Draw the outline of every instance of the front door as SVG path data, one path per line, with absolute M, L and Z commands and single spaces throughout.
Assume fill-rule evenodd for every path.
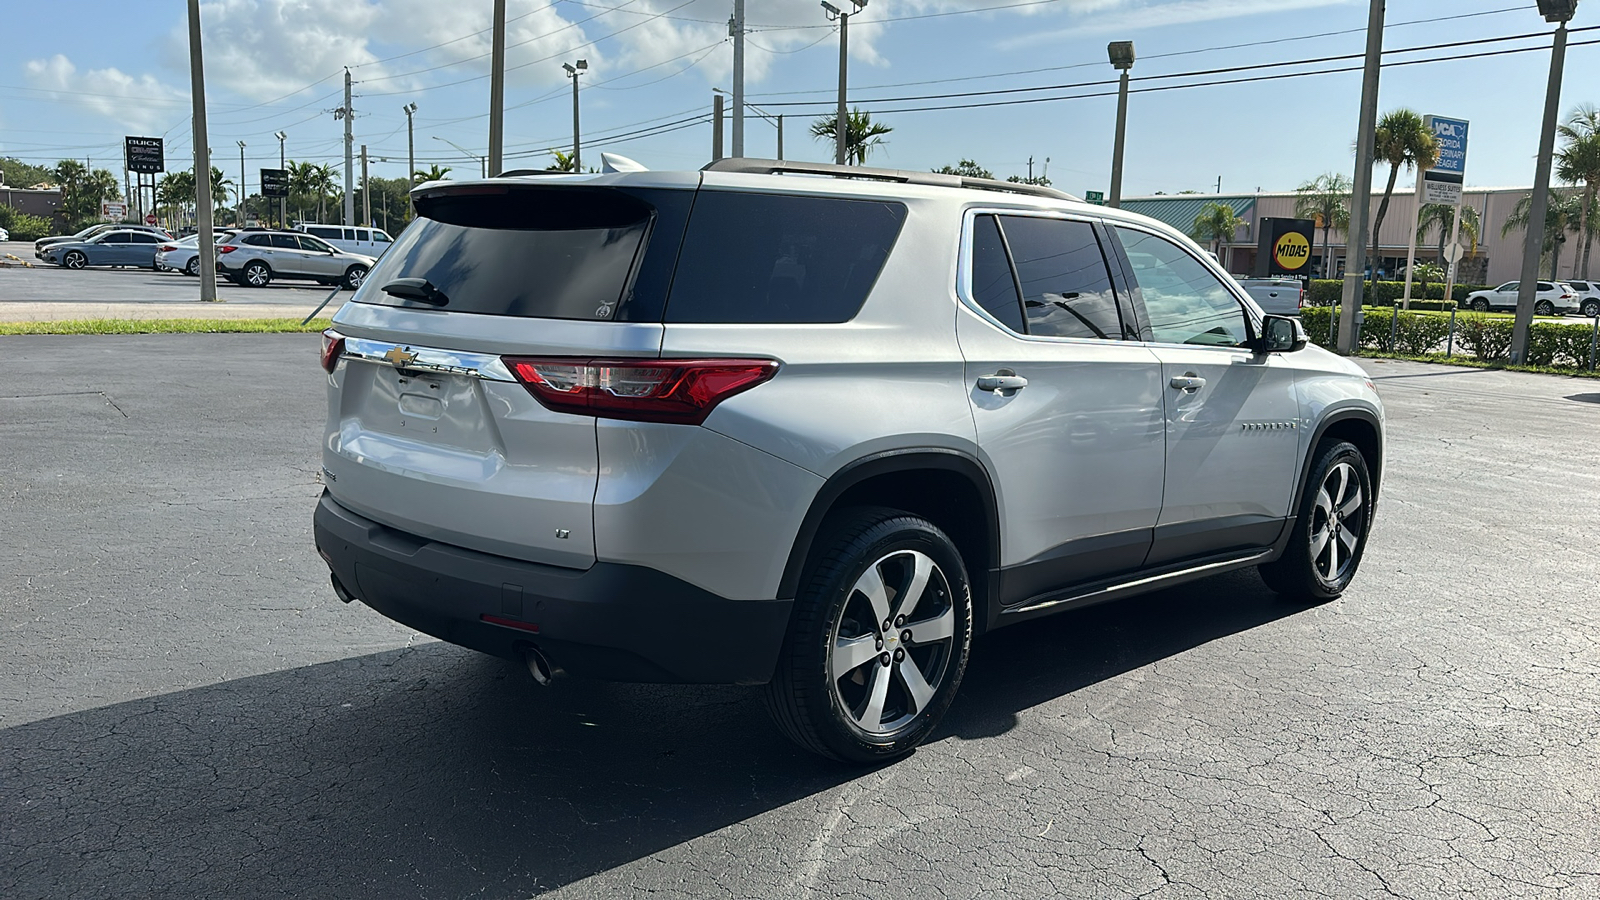
M 1131 311 L 1112 286 L 1096 227 L 1086 220 L 1016 214 L 969 215 L 957 330 L 980 451 L 995 481 L 1002 521 L 1001 602 L 1011 606 L 1059 589 L 1139 569 L 1149 549 L 1160 508 L 1164 455 L 1161 368 L 1155 356 L 1140 342 Z
M 1116 232 L 1148 329 L 1149 347 L 1161 362 L 1167 447 L 1163 501 L 1149 564 L 1155 565 L 1273 544 L 1281 532 L 1292 503 L 1303 435 L 1292 366 L 1278 354 L 1256 354 L 1244 346 L 1254 328 L 1240 299 L 1209 266 L 1177 244 L 1151 232 L 1118 226 Z
M 320 239 L 307 235 L 299 235 L 297 238 L 308 274 L 323 278 L 340 278 L 344 272 L 344 260 L 336 255 L 333 247 Z

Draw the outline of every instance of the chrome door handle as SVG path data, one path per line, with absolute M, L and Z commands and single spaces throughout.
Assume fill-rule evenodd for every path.
M 1169 380 L 1170 387 L 1182 390 L 1187 393 L 1193 393 L 1203 388 L 1207 380 L 1192 373 L 1187 373 L 1181 376 L 1175 376 Z
M 977 382 L 978 389 L 991 392 L 1003 392 L 1019 390 L 1027 386 L 1028 380 L 1024 377 L 1017 375 L 1012 369 L 1002 368 L 992 375 L 978 377 Z

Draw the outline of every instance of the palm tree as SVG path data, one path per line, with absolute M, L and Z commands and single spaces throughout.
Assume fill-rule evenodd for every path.
M 1566 232 L 1576 229 L 1581 213 L 1582 200 L 1578 192 L 1553 189 L 1549 192 L 1542 253 L 1551 257 L 1550 279 L 1556 281 L 1561 247 L 1566 240 Z M 1528 194 L 1519 200 L 1502 228 L 1502 237 L 1520 229 L 1525 232 L 1529 225 L 1532 197 Z
M 1224 243 L 1233 241 L 1239 227 L 1248 227 L 1248 222 L 1238 216 L 1236 212 L 1231 206 L 1215 201 L 1206 204 L 1194 220 L 1191 236 L 1197 240 L 1211 241 L 1214 254 L 1219 253 Z M 1224 262 L 1225 267 L 1231 264 L 1231 248 L 1228 248 L 1227 258 Z
M 574 154 L 568 154 L 556 149 L 550 150 L 552 162 L 547 171 L 576 173 L 580 171 L 577 159 Z
M 1349 203 L 1352 190 L 1352 183 L 1350 178 L 1341 174 L 1329 172 L 1319 176 L 1314 180 L 1302 184 L 1296 190 L 1301 195 L 1296 202 L 1296 214 L 1299 218 L 1318 220 L 1323 233 L 1322 256 L 1324 267 L 1324 278 L 1331 278 L 1332 262 L 1330 250 L 1330 233 L 1332 229 L 1347 230 L 1349 225 Z
M 1584 188 L 1579 216 L 1578 231 L 1582 244 L 1581 262 L 1575 258 L 1574 273 L 1588 279 L 1590 270 L 1590 256 L 1595 228 L 1593 222 L 1597 193 L 1600 189 L 1600 110 L 1591 104 L 1583 104 L 1576 108 L 1557 131 L 1565 143 L 1557 155 L 1556 176 L 1569 183 L 1582 183 Z
M 169 217 L 181 211 L 186 215 L 195 199 L 195 184 L 192 170 L 185 170 L 166 174 L 159 180 L 156 190 L 156 203 L 167 209 Z
M 1439 150 L 1437 140 L 1425 124 L 1422 116 L 1411 110 L 1402 108 L 1387 113 L 1378 121 L 1374 135 L 1373 164 L 1388 163 L 1391 169 L 1382 200 L 1374 218 L 1372 237 L 1373 282 L 1376 283 L 1379 267 L 1379 234 L 1401 168 L 1421 170 L 1432 168 L 1438 162 Z
M 963 158 L 955 166 L 945 165 L 933 170 L 934 173 L 976 178 L 991 179 L 995 178 L 992 171 L 985 169 L 974 160 Z
M 872 120 L 869 113 L 856 109 L 847 114 L 846 129 L 846 164 L 862 166 L 872 150 L 886 143 L 884 137 L 893 131 L 892 127 Z M 837 114 L 817 119 L 811 124 L 810 133 L 817 140 L 836 141 L 837 125 Z
M 416 183 L 422 183 L 430 181 L 442 180 L 446 180 L 449 172 L 453 169 L 449 167 L 441 167 L 435 164 L 426 170 L 417 170 L 412 174 Z
M 1438 259 L 1444 260 L 1446 242 L 1454 227 L 1455 206 L 1450 204 L 1427 204 L 1421 207 L 1417 235 L 1418 244 L 1422 243 L 1431 229 L 1438 227 Z M 1478 211 L 1471 206 L 1461 206 L 1462 214 L 1460 232 L 1470 243 L 1469 247 L 1471 252 L 1476 252 L 1481 233 Z

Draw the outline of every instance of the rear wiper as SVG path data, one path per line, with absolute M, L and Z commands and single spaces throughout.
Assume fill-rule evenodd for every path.
M 413 300 L 437 306 L 444 306 L 450 301 L 447 296 L 424 278 L 400 278 L 390 282 L 383 287 L 385 293 L 404 299 Z

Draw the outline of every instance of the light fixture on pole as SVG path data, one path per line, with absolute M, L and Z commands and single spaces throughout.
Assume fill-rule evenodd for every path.
M 1549 186 L 1554 154 L 1554 145 L 1568 32 L 1567 23 L 1575 13 L 1578 0 L 1538 0 L 1538 9 L 1546 21 L 1558 24 L 1554 34 L 1543 121 L 1529 210 L 1510 354 L 1511 362 L 1525 363 L 1535 305 L 1539 263 L 1541 259 L 1549 197 Z
M 486 157 L 480 156 L 469 151 L 450 140 L 437 136 L 432 136 L 437 140 L 441 140 L 471 158 L 480 162 L 480 172 L 482 177 L 487 178 L 487 161 Z
M 241 177 L 238 187 L 238 200 L 236 218 L 236 226 L 245 227 L 245 199 L 247 195 L 247 185 L 245 165 L 245 156 L 246 142 L 241 140 L 236 142 L 240 150 L 240 167 Z
M 1114 150 L 1108 206 L 1119 209 L 1121 200 L 1128 90 L 1130 77 L 1129 72 L 1135 61 L 1135 49 L 1132 41 L 1117 41 L 1108 44 L 1108 54 L 1110 62 L 1116 70 L 1120 70 Z
M 850 17 L 866 7 L 868 0 L 850 0 L 852 12 L 845 12 L 826 0 L 821 3 L 828 21 L 838 21 L 840 25 L 840 56 L 835 129 L 836 133 L 836 165 L 847 165 L 847 137 L 849 117 L 847 109 L 848 55 L 848 24 Z
M 407 178 L 408 190 L 408 204 L 410 203 L 409 190 L 415 183 L 414 137 L 413 124 L 413 116 L 417 108 L 416 102 L 411 102 L 402 107 L 407 119 L 408 145 L 408 174 Z M 414 216 L 414 205 L 411 209 Z
M 588 68 L 587 61 L 583 59 L 578 59 L 575 64 L 562 63 L 563 68 L 572 81 L 573 93 L 573 171 L 582 172 L 580 134 L 579 93 L 578 75 Z
M 286 159 L 285 150 L 286 132 L 282 131 L 274 132 L 274 135 L 280 142 L 280 170 L 286 171 Z M 287 197 L 280 197 L 280 214 L 279 223 L 280 227 L 287 227 L 286 207 Z

